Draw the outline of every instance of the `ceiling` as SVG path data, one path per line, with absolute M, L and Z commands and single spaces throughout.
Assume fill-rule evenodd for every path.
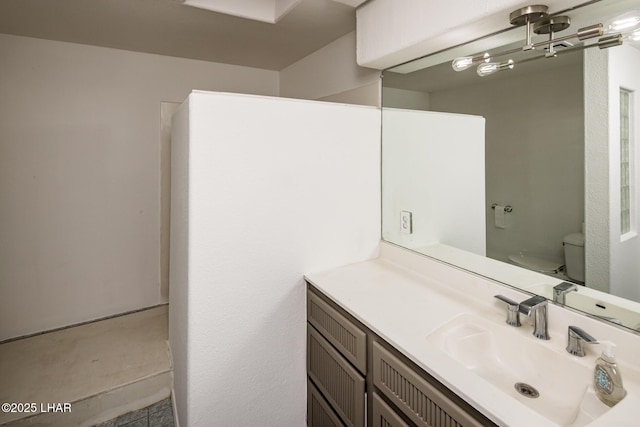
M 92 45 L 149 53 L 276 70 L 282 69 L 355 29 L 355 8 L 329 0 L 303 0 L 275 24 L 261 22 L 187 6 L 176 0 L 0 0 L 0 33 Z

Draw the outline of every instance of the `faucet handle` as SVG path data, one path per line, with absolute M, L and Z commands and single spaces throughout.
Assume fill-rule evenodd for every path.
M 575 284 L 567 282 L 563 282 L 553 287 L 553 301 L 560 303 L 564 305 L 566 304 L 566 294 L 572 291 L 577 291 L 577 287 Z
M 519 315 L 519 303 L 516 302 L 502 295 L 495 295 L 494 298 L 498 299 L 507 304 L 507 318 L 506 323 L 511 326 L 517 327 L 521 326 Z
M 585 357 L 584 343 L 593 344 L 597 344 L 598 342 L 596 339 L 581 328 L 576 326 L 568 326 L 568 343 L 566 349 L 570 354 L 580 357 Z
M 523 314 L 530 316 L 532 311 L 543 306 L 547 305 L 547 298 L 537 295 L 535 295 L 522 302 L 519 305 L 519 311 Z

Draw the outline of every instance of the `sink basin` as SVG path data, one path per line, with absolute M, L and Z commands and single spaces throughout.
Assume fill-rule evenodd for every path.
M 575 427 L 584 426 L 606 412 L 610 408 L 598 400 L 591 387 L 593 368 L 574 356 L 555 352 L 549 344 L 523 332 L 530 332 L 528 325 L 523 325 L 526 331 L 471 314 L 463 314 L 447 323 L 429 335 L 427 340 L 461 364 L 467 369 L 490 383 L 508 395 L 516 399 L 558 425 Z

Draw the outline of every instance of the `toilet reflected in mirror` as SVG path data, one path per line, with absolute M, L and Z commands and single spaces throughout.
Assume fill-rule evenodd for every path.
M 585 273 L 585 239 L 583 233 L 574 233 L 566 235 L 563 239 L 564 260 L 554 260 L 522 252 L 517 254 L 512 254 L 508 256 L 509 262 L 520 267 L 566 281 L 569 281 L 577 284 L 584 285 Z
M 566 274 L 571 281 L 584 285 L 585 279 L 585 238 L 583 233 L 573 233 L 564 237 L 563 242 L 566 267 Z
M 565 272 L 565 266 L 564 262 L 551 260 L 525 253 L 508 255 L 508 258 L 510 263 L 522 268 L 551 276 L 563 280 L 569 280 Z

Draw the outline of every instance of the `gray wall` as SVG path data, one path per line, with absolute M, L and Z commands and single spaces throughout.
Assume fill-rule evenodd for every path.
M 549 258 L 563 259 L 563 235 L 580 231 L 584 216 L 583 78 L 580 52 L 576 58 L 546 72 L 507 71 L 483 78 L 482 83 L 430 93 L 430 105 L 432 110 L 480 115 L 486 117 L 486 176 L 487 256 L 506 261 L 509 254 L 525 252 Z M 513 212 L 507 215 L 507 228 L 499 229 L 494 226 L 492 203 L 513 205 Z

